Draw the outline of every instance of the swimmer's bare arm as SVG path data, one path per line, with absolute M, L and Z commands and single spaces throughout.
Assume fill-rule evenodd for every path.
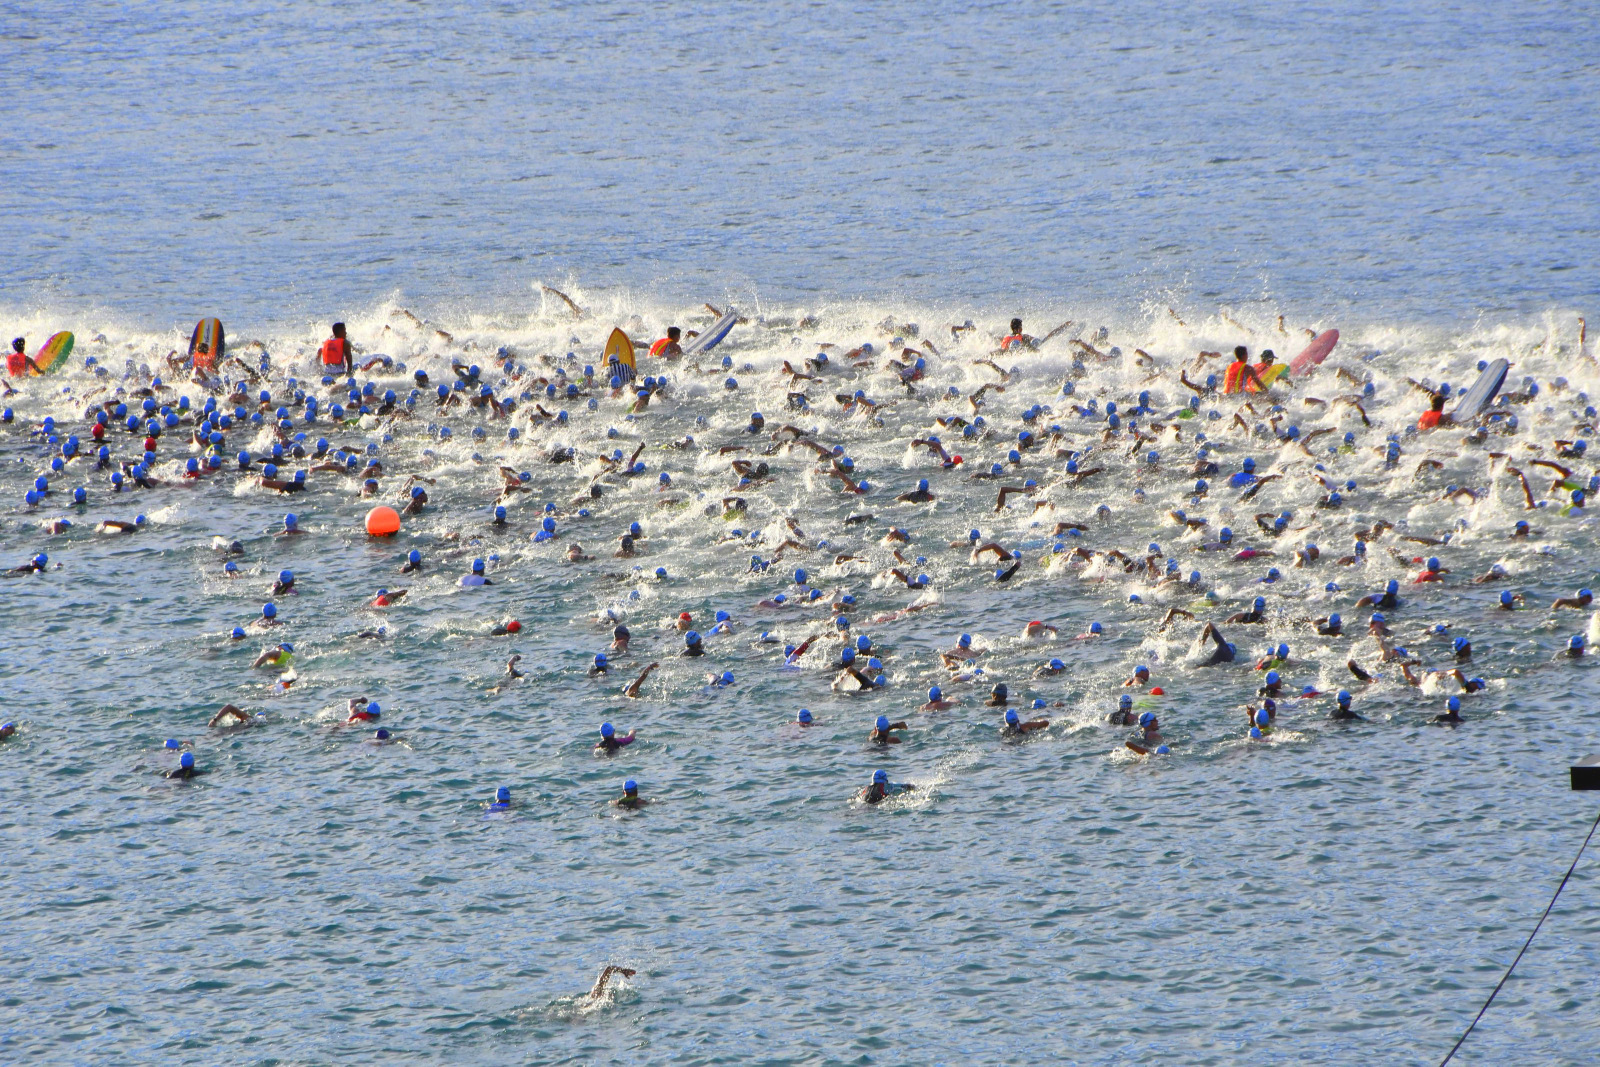
M 638 677 L 624 689 L 624 695 L 631 698 L 638 698 L 640 694 L 640 687 L 649 674 L 659 667 L 659 663 L 652 662 L 642 670 Z
M 1508 464 L 1506 470 L 1518 478 L 1525 498 L 1525 510 L 1532 510 L 1536 507 L 1526 475 L 1518 468 Z
M 972 559 L 976 562 L 986 552 L 993 552 L 997 559 L 1011 559 L 1011 552 L 995 542 L 990 542 L 972 551 Z
M 630 978 L 636 975 L 636 970 L 614 965 L 607 965 L 602 971 L 589 995 L 593 1000 L 602 996 L 609 981 L 613 974 L 619 973 Z
M 232 717 L 243 723 L 248 723 L 250 719 L 249 715 L 235 705 L 227 703 L 208 721 L 208 727 L 216 727 L 226 718 Z
M 1192 620 L 1195 616 L 1191 612 L 1174 607 L 1168 610 L 1158 627 L 1158 631 L 1164 631 L 1167 627 L 1175 618 L 1181 617 Z

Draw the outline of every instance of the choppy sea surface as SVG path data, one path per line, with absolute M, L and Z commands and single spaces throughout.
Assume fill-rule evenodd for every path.
M 1600 372 L 1580 339 L 1596 268 L 1594 25 L 1566 5 L 1416 7 L 836 6 L 784 3 L 699 10 L 657 5 L 28 5 L 2 21 L 0 333 L 78 338 L 64 372 L 17 382 L 0 435 L 0 566 L 48 554 L 46 573 L 0 581 L 0 780 L 7 921 L 0 928 L 0 1056 L 9 1062 L 480 1063 L 1343 1063 L 1436 1062 L 1466 1026 L 1535 922 L 1596 813 L 1566 767 L 1596 745 L 1593 663 L 1556 656 L 1574 633 L 1600 639 L 1592 613 L 1549 606 L 1598 579 L 1596 524 L 1534 459 L 1596 473 L 1556 442 L 1593 438 Z M 199 317 L 216 314 L 252 369 L 267 354 L 268 419 L 229 427 L 222 472 L 185 483 L 188 425 L 160 439 L 150 488 L 115 491 L 91 452 L 49 469 L 90 408 L 165 379 L 160 405 L 198 409 L 211 393 L 166 367 Z M 1600 912 L 1587 859 L 1458 1063 L 1589 1063 Z M 276 404 L 314 442 L 380 459 L 383 503 L 423 476 L 430 505 L 390 541 L 365 537 L 360 479 L 318 470 L 289 498 L 236 470 L 236 452 L 268 453 Z M 703 301 L 746 317 L 697 367 L 639 360 L 669 388 L 634 416 L 602 386 L 564 395 L 619 325 L 640 342 L 714 321 Z M 1292 356 L 1322 329 L 1342 331 L 1326 367 L 1269 410 L 1210 395 L 1184 420 L 1195 353 L 1243 344 Z M 1511 360 L 1510 401 L 1486 438 L 1408 431 L 1427 402 L 1406 380 L 1463 387 L 1494 358 Z M 1458 685 L 1436 674 L 1411 687 L 1380 656 L 1357 598 L 1400 580 L 1394 638 L 1428 669 L 1453 667 L 1452 638 L 1472 640 L 1462 727 L 1429 725 Z M 313 357 L 332 319 L 345 320 L 377 394 L 395 389 L 403 415 L 333 422 Z M 836 693 L 833 636 L 785 671 L 782 645 L 837 630 L 827 603 L 844 594 L 888 681 L 869 695 Z M 1288 642 L 1287 684 L 1352 690 L 1365 723 L 1329 723 L 1330 697 L 1283 701 L 1270 739 L 1245 734 L 1261 654 Z M 449 384 L 451 361 L 479 365 L 510 419 L 407 397 L 416 369 Z M 1125 691 L 1159 716 L 1170 753 L 1138 759 L 1105 717 Z M 1266 623 L 1225 625 L 1240 662 L 1203 669 L 1189 652 L 1199 623 L 1245 609 L 1266 595 Z M 786 423 L 849 455 L 871 491 L 846 495 L 811 453 L 770 439 Z M 1067 560 L 1055 544 L 1176 560 L 1193 585 Z M 1167 518 L 1177 507 L 1278 556 L 1234 562 Z M 983 699 L 995 680 L 1052 725 L 1012 743 Z M 1035 334 L 1074 321 L 1038 352 L 988 357 L 1013 313 Z M 1023 556 L 1008 583 L 960 546 L 972 528 Z M 937 656 L 967 632 L 984 652 L 982 680 L 952 681 Z M 688 610 L 703 633 L 719 609 L 734 623 L 689 660 L 671 620 Z M 393 745 L 341 720 L 353 696 L 380 701 Z M 852 799 L 878 767 L 916 791 L 872 809 Z M 1246 456 L 1279 478 L 1249 501 L 1223 483 Z M 295 645 L 292 686 L 251 661 L 278 640 Z M 825 599 L 763 609 L 800 568 Z M 204 777 L 172 783 L 167 738 L 189 743 Z M 588 671 L 620 620 L 635 636 L 604 677 Z M 890 525 L 907 529 L 912 591 L 891 577 Z M 591 752 L 603 720 L 640 738 L 612 759 Z M 500 464 L 530 476 L 493 528 Z M 904 388 L 884 356 L 917 347 L 926 377 Z M 1357 566 L 1337 562 L 1377 519 L 1394 523 Z M 250 729 L 205 727 L 226 701 L 263 717 Z M 607 962 L 638 970 L 596 1001 L 583 996 Z M 964 463 L 948 471 L 910 441 L 934 432 Z M 866 742 L 876 715 L 909 722 L 901 745 Z M 1222 471 L 1195 500 L 1198 433 Z M 733 458 L 767 461 L 774 478 L 740 489 Z M 602 460 L 644 445 L 641 477 L 612 474 Z M 631 776 L 652 805 L 624 813 L 609 804 Z M 140 452 L 120 423 L 107 437 L 114 466 Z M 785 376 L 821 350 L 833 356 L 815 383 Z M 1253 516 L 1289 510 L 1292 533 L 1272 539 Z M 1009 465 L 1018 432 L 1060 435 Z M 1308 620 L 1341 611 L 1347 637 L 1318 637 Z M 283 625 L 233 639 L 273 600 Z M 1432 553 L 1450 572 L 1442 584 L 1410 584 Z M 637 558 L 613 556 L 631 521 L 644 528 Z M 998 484 L 1045 487 L 995 511 Z M 620 690 L 648 662 L 662 663 L 633 701 Z M 138 534 L 96 533 L 96 523 L 141 516 Z M 1121 684 L 1144 663 L 1164 696 Z M 962 703 L 920 713 L 932 683 Z M 399 606 L 366 608 L 376 589 L 403 587 Z M 1066 453 L 1104 472 L 1074 485 Z M 1291 565 L 1306 539 L 1323 548 L 1315 566 Z M 458 584 L 476 557 L 494 584 Z M 531 540 L 551 503 L 558 537 Z M 897 503 L 925 477 L 936 500 Z M 324 401 L 307 424 L 296 389 Z M 1529 473 L 1534 510 L 1505 464 Z

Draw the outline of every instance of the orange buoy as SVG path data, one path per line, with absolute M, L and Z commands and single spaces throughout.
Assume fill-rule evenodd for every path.
M 1152 688 L 1150 691 L 1150 695 L 1158 695 L 1156 696 L 1164 695 L 1164 690 L 1158 686 Z
M 401 526 L 399 514 L 392 508 L 387 506 L 376 506 L 368 514 L 365 521 L 366 532 L 371 536 L 378 537 L 391 536 L 399 532 Z

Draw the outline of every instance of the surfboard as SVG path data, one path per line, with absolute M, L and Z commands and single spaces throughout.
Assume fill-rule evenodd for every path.
M 700 334 L 683 347 L 684 355 L 690 357 L 708 352 L 719 344 L 730 332 L 737 319 L 737 314 L 731 307 L 726 314 L 708 330 Z
M 1330 329 L 1316 336 L 1307 347 L 1290 362 L 1290 373 L 1296 375 L 1307 373 L 1316 366 L 1321 364 L 1331 352 L 1339 340 L 1339 332 L 1335 329 Z
M 225 355 L 225 336 L 222 324 L 216 317 L 199 320 L 192 334 L 189 346 L 189 357 L 194 357 L 201 343 L 205 343 L 210 354 L 212 367 L 220 365 Z
M 1264 369 L 1256 367 L 1257 372 L 1263 386 L 1268 387 L 1281 376 L 1288 372 L 1288 365 L 1276 362 Z M 1261 392 L 1262 390 L 1253 383 L 1247 380 L 1245 387 L 1247 392 Z
M 1509 368 L 1508 360 L 1502 358 L 1494 361 L 1486 368 L 1467 392 L 1463 394 L 1451 414 L 1453 420 L 1460 421 L 1473 419 L 1492 401 L 1504 384 Z
M 603 363 L 609 368 L 614 357 L 621 369 L 620 373 L 624 381 L 630 380 L 636 376 L 636 363 L 632 342 L 620 328 L 614 328 L 608 339 L 604 352 Z
M 74 335 L 66 330 L 55 334 L 49 338 L 33 357 L 41 373 L 47 373 L 63 366 L 74 345 Z

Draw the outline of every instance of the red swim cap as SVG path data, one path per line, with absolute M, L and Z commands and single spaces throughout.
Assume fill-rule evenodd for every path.
M 1150 695 L 1164 695 L 1164 691 L 1161 687 L 1157 686 L 1150 689 Z
M 681 612 L 679 618 L 682 621 L 692 621 L 692 615 L 688 612 Z
M 523 625 L 518 620 L 512 620 L 506 624 L 506 629 L 508 633 L 519 633 Z
M 1031 627 L 1042 626 L 1042 621 L 1038 620 L 1033 620 L 1028 623 L 1028 625 L 1031 629 Z

